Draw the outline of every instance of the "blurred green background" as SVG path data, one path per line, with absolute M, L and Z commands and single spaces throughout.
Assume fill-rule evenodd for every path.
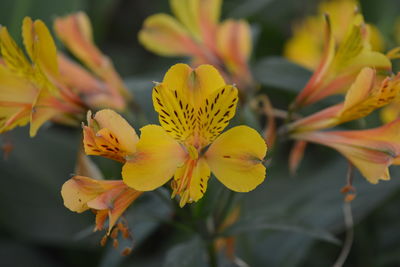
M 14 149 L 7 160 L 0 159 L 0 266 L 204 266 L 205 262 L 202 244 L 196 234 L 178 230 L 169 223 L 175 216 L 172 210 L 159 196 L 162 192 L 147 194 L 131 207 L 126 215 L 134 234 L 135 246 L 131 256 L 123 257 L 109 244 L 101 248 L 99 242 L 103 233 L 92 234 L 94 216 L 90 211 L 83 214 L 72 213 L 64 207 L 60 194 L 60 187 L 73 173 L 78 147 L 81 141 L 80 130 L 48 125 L 40 130 L 36 138 L 30 140 L 26 128 L 17 129 L 0 137 L 3 143 L 12 142 Z M 297 176 L 292 178 L 288 173 L 287 158 L 291 143 L 281 141 L 275 148 L 267 173 L 267 180 L 252 193 L 235 195 L 235 201 L 244 205 L 239 221 L 226 233 L 238 235 L 236 254 L 251 266 L 330 266 L 338 256 L 344 236 L 343 201 L 340 189 L 344 184 L 347 165 L 344 159 L 335 152 L 319 146 L 310 146 Z M 143 49 L 137 41 L 137 33 L 146 17 L 159 12 L 170 13 L 168 0 L 71 0 L 67 1 L 31 0 L 0 0 L 0 24 L 8 27 L 13 37 L 20 41 L 21 18 L 28 15 L 35 19 L 43 19 L 50 28 L 55 17 L 79 10 L 86 11 L 92 21 L 96 43 L 108 55 L 144 110 L 143 117 L 135 116 L 131 121 L 136 128 L 145 123 L 156 122 L 150 99 L 152 81 L 160 81 L 168 66 L 186 59 L 159 57 Z M 293 23 L 315 10 L 318 0 L 225 0 L 221 17 L 247 18 L 251 23 L 254 37 L 254 51 L 251 63 L 256 78 L 262 84 L 260 93 L 268 93 L 276 107 L 285 108 L 311 75 L 308 71 L 281 58 L 283 44 L 289 37 Z M 392 181 L 371 185 L 357 173 L 355 180 L 358 196 L 352 203 L 355 222 L 355 234 L 353 247 L 345 266 L 400 266 L 400 260 L 400 171 L 392 168 Z M 360 2 L 367 22 L 375 23 L 384 35 L 388 48 L 394 47 L 393 24 L 400 12 L 400 0 L 365 0 Z M 219 207 L 215 192 L 228 191 L 213 179 L 205 198 L 191 208 L 205 214 L 210 213 L 204 206 Z M 102 159 L 98 160 L 107 178 L 119 179 L 119 166 Z M 244 110 L 245 117 L 251 126 L 261 129 L 260 120 L 249 111 Z M 193 217 L 194 223 L 204 224 L 203 216 Z M 367 124 L 376 124 L 376 115 L 365 120 Z M 221 266 L 234 266 L 221 256 Z

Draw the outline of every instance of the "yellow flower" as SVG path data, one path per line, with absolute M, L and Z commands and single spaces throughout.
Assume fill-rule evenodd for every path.
M 336 125 L 361 118 L 366 116 L 375 110 L 392 102 L 399 101 L 400 97 L 400 73 L 395 76 L 382 78 L 384 77 L 377 76 L 376 71 L 370 68 L 364 68 L 359 74 L 354 82 L 346 94 L 344 102 L 327 108 L 309 116 L 294 122 L 288 126 L 288 130 L 294 132 L 309 131 L 313 131 L 336 126 Z
M 30 122 L 30 135 L 34 136 L 41 125 L 49 120 L 69 125 L 78 125 L 88 108 L 110 107 L 120 110 L 125 108 L 128 95 L 120 78 L 112 66 L 111 61 L 98 50 L 91 41 L 91 30 L 89 21 L 83 13 L 57 19 L 56 26 L 61 37 L 71 49 L 97 76 L 94 76 L 76 63 L 72 61 L 64 55 L 58 53 L 52 37 L 48 29 L 41 20 L 32 21 L 28 16 L 23 20 L 22 33 L 23 41 L 28 59 L 9 34 L 6 27 L 0 27 L 0 50 L 1 54 L 0 65 L 0 133 L 12 129 L 17 126 L 22 126 Z
M 61 87 L 57 87 L 60 75 L 56 58 L 56 49 L 52 38 L 47 28 L 42 21 L 38 20 L 34 22 L 29 18 L 25 18 L 23 22 L 23 39 L 27 54 L 29 55 L 30 62 L 25 56 L 22 50 L 17 46 L 15 42 L 9 34 L 6 27 L 0 27 L 0 46 L 2 59 L 4 60 L 4 65 L 0 65 L 0 132 L 8 131 L 17 126 L 21 126 L 30 122 L 30 135 L 34 136 L 41 125 L 49 119 L 56 119 L 64 121 L 64 123 L 71 123 L 71 119 L 66 116 L 79 114 L 83 112 L 82 103 L 68 88 Z
M 123 180 L 128 186 L 141 191 L 149 191 L 161 186 L 173 177 L 171 185 L 173 190 L 172 196 L 180 195 L 180 207 L 189 202 L 197 201 L 204 195 L 211 170 L 219 181 L 232 190 L 240 192 L 247 192 L 253 189 L 265 179 L 265 168 L 262 164 L 267 148 L 263 138 L 254 130 L 245 126 L 238 126 L 220 134 L 234 115 L 238 98 L 237 88 L 226 84 L 216 69 L 209 65 L 202 65 L 194 70 L 184 64 L 177 64 L 170 68 L 164 78 L 162 83 L 157 84 L 153 90 L 153 102 L 162 126 L 150 125 L 141 128 L 141 136 L 136 146 L 136 151 L 126 162 L 122 171 Z
M 329 18 L 326 17 L 326 33 L 324 53 L 319 62 L 319 64 L 309 81 L 297 97 L 291 108 L 299 108 L 316 102 L 326 97 L 336 94 L 346 92 L 351 84 L 362 68 L 367 67 L 372 67 L 378 70 L 388 71 L 391 70 L 391 62 L 386 56 L 378 52 L 372 51 L 369 39 L 370 32 L 368 28 L 365 24 L 361 14 L 357 14 L 347 28 L 347 32 L 343 40 L 336 49 L 335 45 L 335 41 L 330 24 Z
M 107 217 L 109 218 L 108 227 L 108 234 L 110 233 L 119 218 L 135 199 L 136 199 L 143 193 L 130 188 L 124 184 L 122 180 L 98 180 L 83 176 L 76 176 L 66 181 L 62 187 L 61 192 L 64 202 L 65 207 L 75 212 L 81 213 L 89 209 L 95 210 L 96 216 L 96 222 L 95 231 L 103 229 Z
M 92 31 L 90 21 L 86 14 L 82 12 L 78 12 L 64 17 L 57 17 L 54 23 L 54 28 L 56 33 L 66 47 L 79 59 L 98 77 L 104 82 L 99 82 L 95 83 L 94 78 L 89 75 L 79 66 L 69 61 L 63 56 L 59 57 L 60 68 L 63 75 L 63 79 L 73 87 L 89 90 L 91 105 L 95 105 L 98 107 L 112 107 L 118 110 L 123 110 L 126 104 L 125 100 L 131 97 L 123 82 L 113 66 L 112 61 L 99 50 L 93 42 Z M 86 86 L 81 83 L 86 82 L 91 86 Z
M 400 117 L 400 100 L 397 100 L 381 110 L 380 116 L 382 121 L 386 123 L 390 122 Z M 397 44 L 400 44 L 400 18 L 399 16 L 396 20 L 394 27 L 394 35 Z M 387 53 L 389 58 L 394 59 L 399 59 L 400 57 L 400 47 L 395 47 Z
M 250 28 L 248 23 L 243 20 L 235 20 L 229 19 L 219 24 L 220 11 L 223 0 L 170 0 L 170 4 L 173 12 L 176 18 L 166 14 L 158 14 L 148 17 L 145 21 L 142 29 L 139 33 L 139 40 L 146 48 L 155 53 L 164 56 L 187 56 L 191 57 L 194 65 L 207 64 L 211 64 L 217 67 L 222 74 L 228 79 L 246 89 L 252 85 L 252 77 L 247 62 L 250 56 L 252 47 Z
M 323 45 L 324 27 L 323 14 L 328 14 L 331 20 L 332 32 L 336 44 L 340 44 L 345 38 L 348 25 L 351 24 L 357 13 L 355 12 L 359 7 L 358 1 L 354 0 L 332 0 L 330 1 L 322 1 L 319 6 L 317 15 L 311 16 L 296 24 L 293 30 L 293 37 L 285 44 L 284 53 L 285 57 L 296 63 L 313 70 L 317 67 L 323 53 Z M 378 29 L 374 25 L 368 24 L 366 26 L 370 33 L 369 40 L 374 51 L 382 51 L 383 47 L 383 39 Z
M 400 119 L 393 122 L 377 128 L 365 130 L 343 131 L 319 132 L 308 132 L 298 133 L 291 135 L 294 139 L 321 144 L 332 148 L 338 151 L 346 157 L 354 166 L 358 168 L 363 176 L 371 183 L 376 184 L 380 180 L 389 180 L 390 178 L 388 167 L 393 164 L 399 164 L 400 150 Z

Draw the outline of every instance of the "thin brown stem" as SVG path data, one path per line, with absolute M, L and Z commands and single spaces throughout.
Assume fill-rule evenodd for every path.
M 354 240 L 354 225 L 351 205 L 351 201 L 347 201 L 345 200 L 343 204 L 343 211 L 345 223 L 346 231 L 346 235 L 343 246 L 338 258 L 337 259 L 333 266 L 334 267 L 342 267 L 348 257 L 349 254 Z M 346 178 L 346 182 L 348 186 L 352 187 L 353 177 L 353 165 L 349 162 L 348 170 L 347 173 Z

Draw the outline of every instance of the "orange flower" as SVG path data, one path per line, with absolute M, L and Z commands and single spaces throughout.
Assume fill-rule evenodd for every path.
M 295 23 L 293 31 L 293 37 L 289 39 L 284 48 L 284 54 L 289 60 L 313 70 L 317 67 L 323 52 L 323 38 L 324 34 L 323 19 L 323 14 L 329 14 L 332 26 L 332 32 L 336 44 L 340 44 L 346 36 L 346 31 L 348 26 L 357 14 L 354 10 L 360 10 L 359 4 L 357 0 L 332 0 L 328 1 L 321 1 L 318 7 L 318 14 L 305 18 L 303 21 Z M 369 40 L 374 51 L 383 51 L 383 38 L 377 28 L 373 25 L 367 24 L 368 31 L 370 32 Z
M 0 65 L 0 132 L 4 132 L 12 129 L 17 126 L 22 126 L 30 122 L 30 135 L 34 136 L 41 125 L 51 119 L 55 119 L 66 124 L 77 123 L 76 118 L 74 121 L 74 116 L 78 116 L 84 112 L 84 107 L 78 96 L 73 93 L 70 89 L 65 87 L 57 82 L 60 76 L 56 59 L 56 49 L 48 29 L 42 21 L 38 20 L 34 22 L 29 18 L 25 18 L 23 22 L 23 38 L 25 46 L 29 59 L 27 58 L 9 34 L 6 27 L 0 27 L 0 46 L 2 59 L 4 63 Z
M 239 88 L 246 89 L 253 85 L 252 77 L 247 62 L 251 54 L 252 44 L 249 24 L 243 20 L 235 20 L 229 19 L 219 24 L 220 11 L 222 3 L 222 0 L 170 0 L 170 4 L 173 12 L 176 18 L 166 14 L 158 14 L 148 17 L 145 21 L 142 29 L 139 33 L 139 40 L 146 48 L 155 53 L 164 56 L 188 56 L 192 58 L 192 62 L 196 66 L 203 64 L 212 64 L 220 71 L 229 82 L 236 83 Z
M 385 78 L 377 76 L 376 71 L 370 68 L 364 68 L 359 74 L 347 93 L 344 102 L 327 108 L 320 111 L 305 118 L 296 121 L 288 126 L 288 130 L 292 132 L 313 131 L 335 126 L 342 123 L 361 118 L 366 116 L 375 110 L 394 101 L 398 101 L 400 97 L 400 73 L 395 76 Z
M 385 70 L 387 71 L 391 69 L 391 62 L 386 56 L 378 52 L 372 51 L 369 41 L 369 30 L 366 26 L 361 14 L 357 14 L 354 18 L 352 23 L 348 29 L 346 36 L 336 50 L 334 38 L 328 17 L 326 17 L 326 26 L 325 47 L 323 55 L 316 70 L 305 87 L 297 97 L 292 105 L 292 109 L 296 109 L 316 102 L 328 96 L 341 93 L 346 92 L 351 84 L 362 68 L 367 67 L 372 67 L 378 70 Z
M 89 101 L 98 108 L 103 107 L 112 107 L 118 110 L 123 110 L 126 104 L 125 99 L 130 99 L 130 94 L 127 90 L 123 82 L 118 74 L 115 70 L 111 61 L 107 56 L 103 55 L 93 42 L 92 31 L 91 25 L 89 19 L 84 12 L 80 12 L 63 17 L 56 18 L 54 25 L 55 32 L 67 48 L 91 70 L 98 78 L 92 77 L 83 69 L 79 66 L 70 62 L 63 56 L 58 57 L 61 71 L 63 73 L 64 79 L 69 85 L 79 89 L 91 89 Z M 82 82 L 88 83 L 93 87 L 83 86 Z
M 41 125 L 49 120 L 70 125 L 78 125 L 88 108 L 100 108 L 109 107 L 121 110 L 125 108 L 128 95 L 120 78 L 113 68 L 111 62 L 91 43 L 90 24 L 86 17 L 82 12 L 63 19 L 58 19 L 56 24 L 63 39 L 72 49 L 88 66 L 96 75 L 96 77 L 63 55 L 58 54 L 54 41 L 46 25 L 40 20 L 33 21 L 28 16 L 24 19 L 22 29 L 23 41 L 28 59 L 9 34 L 6 27 L 0 27 L 0 50 L 1 54 L 0 67 L 0 133 L 10 130 L 17 126 L 22 126 L 30 122 L 30 135 L 34 136 Z
M 87 116 L 88 126 L 83 126 L 84 140 L 84 148 L 87 155 L 98 155 L 122 162 L 125 162 L 128 157 L 136 151 L 136 145 L 139 140 L 134 129 L 129 124 L 126 120 L 112 110 L 101 110 L 95 114 L 93 119 L 90 110 Z
M 75 176 L 66 182 L 65 182 L 61 189 L 61 193 L 64 200 L 64 205 L 72 211 L 80 213 L 90 209 L 94 210 L 96 214 L 96 222 L 95 231 L 102 230 L 108 216 L 109 220 L 108 225 L 108 234 L 109 234 L 120 217 L 133 201 L 139 197 L 142 193 L 126 186 L 122 180 L 98 180 L 83 176 Z
M 377 128 L 365 130 L 343 131 L 319 132 L 307 132 L 292 134 L 293 139 L 316 143 L 331 147 L 339 152 L 349 160 L 354 166 L 358 168 L 363 176 L 371 183 L 376 184 L 380 180 L 389 180 L 390 178 L 388 167 L 393 164 L 400 164 L 400 119 L 393 122 Z

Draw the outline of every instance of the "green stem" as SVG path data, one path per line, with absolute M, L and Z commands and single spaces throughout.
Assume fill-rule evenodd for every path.
M 221 210 L 220 213 L 217 214 L 216 222 L 217 228 L 221 225 L 229 213 L 230 209 L 232 205 L 235 194 L 233 191 L 229 190 L 228 193 L 228 195 L 224 204 L 224 205 Z
M 209 266 L 212 267 L 218 267 L 218 261 L 216 252 L 213 240 L 211 239 L 209 242 L 207 249 L 209 258 Z

